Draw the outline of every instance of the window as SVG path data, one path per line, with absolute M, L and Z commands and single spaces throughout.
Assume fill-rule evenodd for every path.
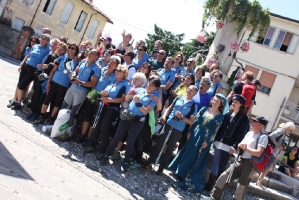
M 258 32 L 255 32 L 253 36 L 250 39 L 251 41 L 261 44 L 268 46 L 269 46 L 270 43 L 276 29 L 272 27 L 268 27 L 270 28 L 261 35 L 263 36 L 258 36 Z
M 245 69 L 245 73 L 246 71 L 250 71 L 253 72 L 254 76 L 254 78 L 256 78 L 258 74 L 259 70 L 260 69 L 247 65 L 246 65 Z
M 31 4 L 32 5 L 34 1 L 35 0 L 24 0 L 22 1 L 28 4 Z
M 67 24 L 68 21 L 71 14 L 72 10 L 74 6 L 75 5 L 69 2 L 68 1 L 63 11 L 61 16 L 60 21 L 61 22 L 65 24 Z
M 18 18 L 14 18 L 13 22 L 12 23 L 12 27 L 11 25 L 12 28 L 17 30 L 20 31 L 21 31 L 21 30 L 24 25 L 25 21 L 23 21 L 23 20 Z
M 285 31 L 281 30 L 279 33 L 278 37 L 274 46 L 275 49 L 286 52 L 290 53 L 294 53 L 294 52 L 296 49 L 298 42 L 298 36 L 292 34 L 292 33 Z M 291 47 L 290 49 L 288 48 Z
M 39 36 L 39 38 L 42 34 L 42 29 L 38 27 L 35 27 L 34 31 L 36 36 Z
M 76 24 L 75 29 L 76 30 L 79 32 L 81 31 L 84 24 L 85 20 L 87 16 L 87 13 L 83 11 L 81 11 L 81 13 Z
M 271 89 L 273 86 L 274 82 L 276 78 L 276 75 L 265 71 L 262 72 L 259 82 L 260 81 L 262 86 L 258 89 L 260 91 L 267 94 L 270 94 L 271 90 Z
M 89 31 L 87 35 L 88 38 L 92 39 L 94 36 L 96 30 L 99 23 L 97 20 L 94 20 L 91 25 Z
M 49 15 L 51 15 L 53 10 L 56 3 L 56 0 L 47 0 L 45 5 L 43 9 L 43 12 L 45 12 Z

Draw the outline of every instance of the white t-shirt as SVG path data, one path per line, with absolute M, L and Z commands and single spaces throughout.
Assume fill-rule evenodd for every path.
M 257 139 L 260 134 L 255 134 L 253 133 L 255 132 L 252 131 L 248 132 L 240 143 L 241 144 L 247 144 L 248 147 L 252 149 L 255 149 L 256 147 Z M 268 143 L 268 138 L 265 134 L 261 136 L 258 143 L 258 147 L 262 147 L 266 148 L 266 147 Z M 252 156 L 249 152 L 245 150 L 242 155 L 241 157 L 244 158 L 251 158 Z
M 126 78 L 130 81 L 131 81 L 133 76 L 136 72 L 136 67 L 135 69 L 134 64 L 126 64 L 125 62 L 125 65 L 128 69 L 128 78 Z M 132 66 L 131 68 L 129 67 Z

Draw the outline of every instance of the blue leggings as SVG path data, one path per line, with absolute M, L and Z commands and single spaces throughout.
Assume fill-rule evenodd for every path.
M 227 152 L 220 149 L 214 148 L 214 160 L 211 172 L 212 173 L 217 176 L 217 179 L 226 169 L 227 164 L 230 158 L 230 154 Z

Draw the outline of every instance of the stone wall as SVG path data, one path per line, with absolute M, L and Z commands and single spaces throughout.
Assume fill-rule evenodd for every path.
M 11 56 L 12 52 L 19 37 L 20 33 L 20 31 L 18 31 L 7 26 L 2 24 L 0 24 L 0 54 L 7 56 Z

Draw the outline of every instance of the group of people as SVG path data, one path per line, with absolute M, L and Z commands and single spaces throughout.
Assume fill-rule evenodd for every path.
M 45 28 L 41 37 L 31 37 L 19 69 L 20 75 L 14 97 L 7 106 L 14 110 L 22 109 L 22 101 L 31 94 L 31 100 L 23 110 L 28 120 L 35 124 L 53 125 L 60 109 L 70 109 L 70 118 L 65 133 L 56 139 L 62 142 L 70 140 L 74 135 L 74 127 L 78 121 L 83 123 L 80 135 L 74 141 L 78 143 L 84 143 L 84 153 L 94 152 L 101 165 L 106 164 L 110 159 L 115 160 L 121 158 L 120 151 L 124 141 L 126 144 L 125 155 L 120 168 L 123 172 L 140 166 L 148 168 L 155 164 L 159 163 L 159 168 L 156 173 L 161 175 L 166 167 L 177 175 L 178 181 L 174 183 L 174 187 L 184 192 L 196 195 L 205 190 L 212 190 L 211 197 L 201 197 L 204 198 L 219 199 L 226 182 L 227 177 L 231 169 L 226 169 L 230 156 L 240 149 L 244 150 L 234 169 L 231 180 L 239 179 L 234 199 L 242 199 L 247 186 L 254 171 L 250 161 L 252 156 L 260 156 L 268 144 L 268 137 L 263 133 L 267 122 L 262 116 L 248 117 L 255 102 L 256 89 L 262 85 L 250 71 L 245 72 L 240 80 L 235 83 L 230 94 L 226 98 L 222 93 L 221 79 L 223 75 L 214 63 L 207 71 L 203 66 L 196 66 L 196 58 L 188 58 L 186 67 L 184 67 L 184 56 L 182 52 L 177 52 L 173 57 L 169 57 L 163 49 L 163 42 L 157 39 L 153 52 L 147 52 L 146 43 L 142 40 L 137 41 L 135 48 L 131 45 L 132 34 L 125 31 L 121 34 L 123 38 L 122 42 L 116 47 L 112 44 L 112 38 L 99 33 L 96 45 L 87 41 L 79 45 L 75 43 L 67 43 L 64 37 L 52 39 L 50 30 Z M 299 162 L 293 158 L 298 157 L 298 148 L 294 147 L 291 153 L 284 156 L 293 162 L 285 161 L 279 170 L 294 176 Z M 203 182 L 208 160 L 210 148 L 214 148 L 214 161 L 208 183 Z M 294 124 L 290 122 L 281 126 L 280 133 L 287 135 L 296 129 Z M 275 141 L 277 136 L 273 136 L 273 142 L 281 151 L 281 141 Z M 159 136 L 153 143 L 153 136 L 160 125 Z M 179 141 L 178 154 L 172 159 L 173 152 L 176 146 Z M 143 153 L 147 153 L 151 156 L 144 163 L 142 159 Z M 262 175 L 257 184 L 261 186 Z M 29 87 L 33 81 L 31 89 Z

